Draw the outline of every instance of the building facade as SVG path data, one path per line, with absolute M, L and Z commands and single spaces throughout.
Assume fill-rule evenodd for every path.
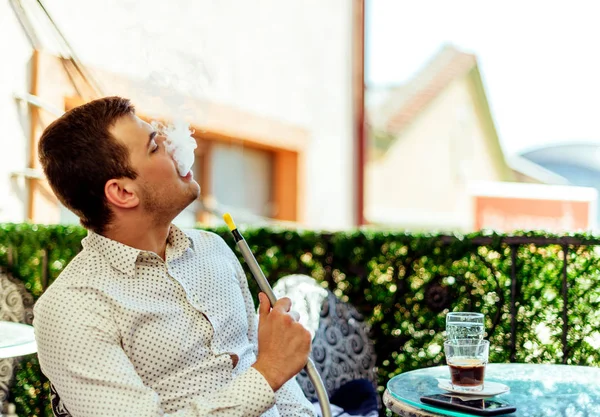
M 357 224 L 356 73 L 355 69 L 357 17 L 362 2 L 337 0 L 326 3 L 310 0 L 303 2 L 182 0 L 174 3 L 123 1 L 69 1 L 48 3 L 48 10 L 69 45 L 104 96 L 113 94 L 131 97 L 141 115 L 148 119 L 168 120 L 173 117 L 185 117 L 195 129 L 198 142 L 196 173 L 203 188 L 203 200 L 182 215 L 181 222 L 210 221 L 220 209 L 230 209 L 248 220 L 270 218 L 318 228 L 347 228 Z M 90 98 L 68 71 L 69 59 L 55 31 L 32 1 L 13 1 L 0 5 L 0 37 L 12 40 L 1 44 L 5 57 L 11 57 L 0 87 L 0 113 L 7 117 L 4 139 L 12 145 L 0 172 L 0 191 L 4 197 L 0 221 L 73 222 L 73 217 L 53 199 L 38 170 L 34 146 L 42 128 L 60 113 Z M 31 103 L 32 96 L 45 104 L 42 108 Z

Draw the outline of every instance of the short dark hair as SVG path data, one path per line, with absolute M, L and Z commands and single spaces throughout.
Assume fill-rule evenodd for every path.
M 114 178 L 136 178 L 137 174 L 131 166 L 127 147 L 110 134 L 109 130 L 119 118 L 136 113 L 134 107 L 128 99 L 119 97 L 104 97 L 90 102 L 70 110 L 47 127 L 41 135 L 38 147 L 40 161 L 51 187 L 61 203 L 78 215 L 83 226 L 101 234 L 112 219 L 113 214 L 108 204 L 104 190 L 107 181 Z

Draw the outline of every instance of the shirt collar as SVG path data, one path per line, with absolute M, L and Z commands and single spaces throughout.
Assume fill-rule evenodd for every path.
M 136 261 L 141 254 L 147 252 L 124 244 L 101 235 L 89 230 L 88 235 L 82 241 L 82 245 L 84 249 L 95 251 L 102 255 L 112 267 L 130 276 L 135 276 Z M 166 257 L 168 262 L 182 256 L 189 248 L 193 251 L 193 241 L 180 229 L 176 226 L 171 224 L 167 240 Z
M 193 240 L 189 237 L 180 229 L 176 226 L 172 224 L 170 228 L 169 234 L 167 240 L 167 244 L 166 257 L 168 261 L 181 257 L 186 252 L 188 248 L 193 251 L 194 247 L 193 244 Z

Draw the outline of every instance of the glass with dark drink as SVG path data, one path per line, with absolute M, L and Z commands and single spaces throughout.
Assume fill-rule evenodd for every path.
M 450 370 L 452 384 L 455 389 L 459 389 L 465 391 L 479 391 L 483 390 L 485 373 L 485 367 L 488 361 L 489 351 L 489 342 L 485 340 L 471 339 L 456 339 L 445 341 L 444 346 L 446 361 Z

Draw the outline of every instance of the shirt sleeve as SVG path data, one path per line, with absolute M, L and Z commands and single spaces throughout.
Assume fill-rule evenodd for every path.
M 313 406 L 306 398 L 295 378 L 292 378 L 283 385 L 275 394 L 275 400 L 277 408 L 281 416 L 316 416 Z M 244 298 L 249 324 L 248 329 L 248 337 L 254 348 L 255 355 L 258 355 L 258 343 L 257 339 L 258 331 L 258 318 L 248 284 L 246 275 L 240 263 L 234 253 L 228 246 L 227 250 L 235 266 L 240 285 Z
M 274 405 L 275 397 L 268 383 L 259 372 L 251 368 L 217 391 L 210 394 L 191 399 L 188 407 L 167 415 L 161 407 L 158 394 L 145 385 L 121 346 L 119 332 L 110 312 L 110 304 L 98 290 L 86 288 L 62 288 L 57 291 L 48 290 L 34 307 L 34 324 L 39 360 L 42 370 L 52 383 L 68 411 L 74 417 L 122 416 L 151 417 L 159 416 L 186 417 L 213 416 L 227 417 L 240 416 L 259 416 Z

